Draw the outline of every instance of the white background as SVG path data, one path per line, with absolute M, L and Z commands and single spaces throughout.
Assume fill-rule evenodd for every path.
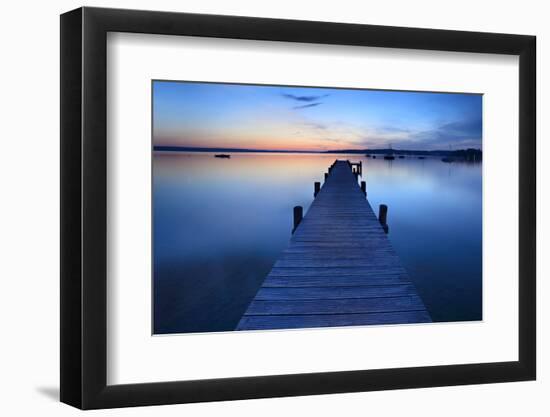
M 77 411 L 56 402 L 58 390 L 58 273 L 59 269 L 58 232 L 59 189 L 58 150 L 59 91 L 58 14 L 82 4 L 72 1 L 59 1 L 54 4 L 43 2 L 14 2 L 4 5 L 2 17 L 2 94 L 2 159 L 0 164 L 3 198 L 0 232 L 2 244 L 1 278 L 3 283 L 0 313 L 3 333 L 0 358 L 2 401 L 0 408 L 5 415 L 72 415 Z M 550 168 L 540 166 L 549 149 L 540 139 L 548 134 L 548 123 L 542 119 L 546 99 L 550 93 L 548 85 L 540 75 L 548 71 L 550 29 L 547 25 L 543 2 L 525 1 L 512 3 L 468 1 L 447 3 L 436 1 L 348 2 L 343 0 L 331 3 L 286 1 L 269 2 L 245 1 L 135 1 L 88 1 L 88 5 L 260 16 L 454 29 L 536 34 L 538 39 L 539 194 L 539 381 L 535 382 L 307 397 L 105 411 L 93 414 L 150 415 L 179 415 L 186 412 L 190 415 L 272 415 L 309 413 L 319 415 L 389 415 L 456 416 L 489 414 L 494 415 L 547 415 L 550 367 L 547 360 L 549 329 L 545 323 L 550 311 L 540 300 L 549 299 L 550 287 L 544 280 L 550 273 L 549 262 L 542 256 L 549 251 L 549 223 L 540 214 L 550 209 L 548 192 L 542 194 L 542 186 L 550 173 Z
M 108 384 L 115 384 L 348 370 L 509 361 L 517 361 L 517 261 L 518 257 L 517 234 L 518 206 L 509 202 L 518 200 L 518 58 L 511 56 L 333 46 L 127 34 L 110 34 L 108 40 L 108 272 Z M 470 92 L 483 93 L 483 322 L 354 327 L 258 332 L 240 332 L 151 337 L 151 194 L 150 79 L 183 79 L 194 80 L 245 82 L 317 86 L 387 88 L 429 91 Z M 502 239 L 502 228 L 508 229 L 508 239 Z

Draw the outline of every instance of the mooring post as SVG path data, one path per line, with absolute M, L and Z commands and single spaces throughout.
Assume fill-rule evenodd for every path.
M 353 173 L 356 180 L 358 179 L 358 173 L 359 172 L 355 171 Z
M 362 176 L 362 161 L 360 161 L 359 164 L 360 175 Z
M 303 215 L 303 210 L 302 206 L 295 206 L 293 210 L 293 218 L 294 226 L 292 232 L 293 234 L 300 223 L 302 219 Z
M 379 221 L 383 228 L 386 234 L 387 233 L 388 233 L 387 216 L 388 207 L 384 204 L 379 205 Z
M 326 181 L 328 177 L 328 173 L 325 173 L 324 176 L 324 180 Z
M 314 197 L 319 193 L 320 189 L 320 182 L 315 182 L 314 185 Z
M 361 181 L 361 189 L 362 191 L 365 195 L 366 197 L 366 183 L 365 181 Z

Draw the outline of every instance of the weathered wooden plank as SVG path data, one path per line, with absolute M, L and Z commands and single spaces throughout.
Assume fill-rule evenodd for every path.
M 378 248 L 374 249 L 368 248 L 369 249 L 355 250 L 340 250 L 336 249 L 327 251 L 323 250 L 317 250 L 313 251 L 309 250 L 291 251 L 286 251 L 282 253 L 279 260 L 283 261 L 297 261 L 310 260 L 314 261 L 327 260 L 337 260 L 341 259 L 356 260 L 365 260 L 369 261 L 369 265 L 376 261 L 376 263 L 385 263 L 385 259 L 394 260 L 399 263 L 399 259 L 394 252 L 387 248 Z M 350 266 L 363 266 L 358 263 L 355 265 Z M 384 261 L 378 260 L 382 258 L 384 259 Z
M 431 321 L 429 314 L 390 243 L 388 238 L 360 188 L 347 162 L 337 161 L 305 216 L 295 230 L 289 245 L 276 262 L 238 325 L 237 330 L 336 326 L 425 322 Z
M 294 262 L 302 262 L 306 261 L 316 263 L 313 267 L 325 267 L 324 262 L 335 262 L 340 260 L 353 261 L 356 262 L 348 266 L 368 266 L 373 264 L 367 263 L 371 257 L 383 257 L 388 258 L 389 261 L 393 261 L 397 264 L 399 264 L 399 259 L 392 254 L 382 250 L 378 250 L 361 253 L 354 253 L 349 251 L 345 253 L 341 252 L 315 253 L 310 252 L 288 253 L 283 253 L 280 259 L 281 263 L 276 265 L 279 267 L 296 267 L 294 266 L 284 266 L 282 260 L 287 263 Z M 344 266 L 342 265 L 333 265 L 336 266 Z M 365 265 L 361 265 L 364 261 Z M 378 263 L 383 265 L 381 262 Z
M 338 267 L 369 267 L 374 265 L 371 260 L 363 258 L 355 259 L 325 259 L 321 258 L 317 259 L 306 259 L 308 258 L 300 260 L 284 259 L 280 259 L 275 263 L 274 267 L 281 268 L 325 268 L 329 267 L 333 268 Z M 376 265 L 383 267 L 389 262 L 397 264 L 398 261 L 388 257 L 388 259 L 384 261 L 377 259 Z
M 417 294 L 414 286 L 408 283 L 407 284 L 379 286 L 334 286 L 312 287 L 261 287 L 254 300 L 268 301 L 279 300 L 314 300 L 347 299 L 358 298 L 381 297 L 408 296 Z
M 282 329 L 293 329 L 319 327 L 332 327 L 349 326 L 372 325 L 423 323 L 431 322 L 431 318 L 425 309 L 416 311 L 376 313 L 321 315 L 292 315 L 270 316 L 244 316 L 240 322 L 236 330 L 259 330 Z
M 329 287 L 348 286 L 371 286 L 394 285 L 406 283 L 411 283 L 404 272 L 401 274 L 393 274 L 381 275 L 383 274 L 370 275 L 344 276 L 346 275 L 336 276 L 286 276 L 278 277 L 268 276 L 264 282 L 262 287 L 314 287 L 325 286 Z
M 292 315 L 303 314 L 346 314 L 380 312 L 386 312 L 405 311 L 425 309 L 423 302 L 417 294 L 410 296 L 370 298 L 307 300 L 289 300 L 265 301 L 254 299 L 250 305 L 245 315 L 273 315 L 288 314 Z
M 355 267 L 328 267 L 320 268 L 308 267 L 278 268 L 273 268 L 268 277 L 286 277 L 290 276 L 299 277 L 315 276 L 326 277 L 351 276 L 360 276 L 366 279 L 368 276 L 381 275 L 407 274 L 401 265 L 386 266 L 382 265 L 371 266 Z
M 358 249 L 358 250 L 372 247 L 375 243 L 370 241 L 366 242 L 360 241 L 345 241 L 341 242 L 331 241 L 322 242 L 308 241 L 301 241 L 295 240 L 292 242 L 292 246 L 287 247 L 287 251 L 296 251 L 306 249 L 315 248 L 328 250 L 332 250 L 336 249 L 343 250 L 350 249 L 348 250 Z

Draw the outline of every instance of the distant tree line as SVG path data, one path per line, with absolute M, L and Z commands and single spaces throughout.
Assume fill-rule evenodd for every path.
M 386 154 L 401 155 L 428 156 L 434 156 L 449 157 L 462 160 L 474 162 L 482 160 L 482 150 L 472 148 L 456 150 L 433 150 L 429 151 L 419 150 L 403 150 L 397 149 L 385 148 L 383 149 L 350 149 L 327 151 L 324 153 L 342 153 L 357 154 L 388 155 Z
M 468 148 L 469 149 L 452 151 L 451 156 L 458 159 L 462 159 L 466 161 L 472 162 L 481 161 L 482 159 L 482 151 L 478 149 Z
M 434 150 L 430 151 L 418 150 L 404 150 L 387 148 L 383 149 L 345 149 L 319 152 L 311 151 L 270 150 L 247 149 L 239 148 L 219 148 L 197 147 L 188 147 L 164 145 L 155 145 L 153 150 L 158 151 L 183 152 L 228 152 L 232 153 L 245 152 L 268 153 L 311 153 L 334 154 L 369 154 L 376 155 L 380 154 L 422 156 L 448 157 L 457 160 L 462 160 L 470 162 L 477 162 L 482 161 L 482 150 L 472 148 L 457 150 Z

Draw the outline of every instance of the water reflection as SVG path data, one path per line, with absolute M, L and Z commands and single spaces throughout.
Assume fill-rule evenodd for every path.
M 231 159 L 214 158 L 212 154 L 155 152 L 154 159 L 154 318 L 155 333 L 171 333 L 233 330 L 279 254 L 287 246 L 292 226 L 292 207 L 301 204 L 305 212 L 313 199 L 313 181 L 321 181 L 329 165 L 337 158 L 363 161 L 363 178 L 367 183 L 368 198 L 375 211 L 382 202 L 389 206 L 388 221 L 390 228 L 389 237 L 435 321 L 481 320 L 481 237 L 482 197 L 481 164 L 444 163 L 437 159 L 406 158 L 389 161 L 350 155 L 288 154 L 232 154 Z

